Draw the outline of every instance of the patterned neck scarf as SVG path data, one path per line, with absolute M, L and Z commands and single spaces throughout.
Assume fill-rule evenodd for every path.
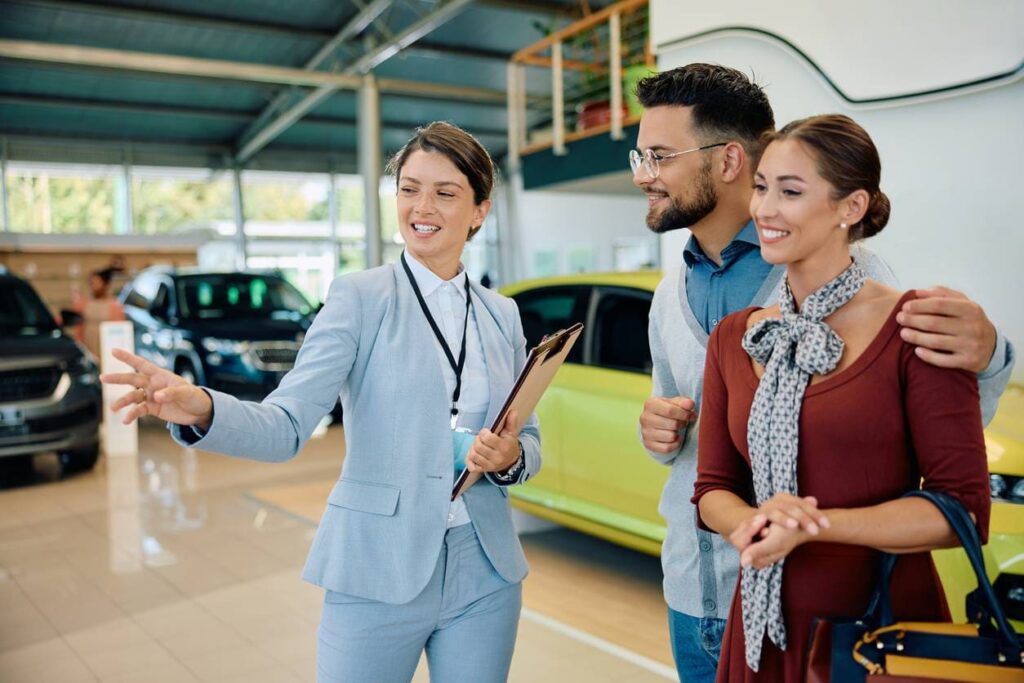
M 781 319 L 766 319 L 749 328 L 742 340 L 743 349 L 765 369 L 755 394 L 748 422 L 748 442 L 756 501 L 759 507 L 777 493 L 797 494 L 797 462 L 800 412 L 805 390 L 813 374 L 827 374 L 839 364 L 845 343 L 823 320 L 849 301 L 863 286 L 867 276 L 859 265 L 853 263 L 843 273 L 807 297 L 799 313 L 787 280 L 779 301 Z M 780 649 L 786 649 L 786 632 L 782 612 L 781 591 L 784 560 L 763 569 L 743 568 L 741 579 L 741 592 L 747 664 L 754 672 L 758 671 L 764 634 Z

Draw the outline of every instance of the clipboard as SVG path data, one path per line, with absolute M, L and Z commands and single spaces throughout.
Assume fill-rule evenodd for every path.
M 498 433 L 503 429 L 508 413 L 515 409 L 519 416 L 528 416 L 533 413 L 541 397 L 546 390 L 581 334 L 584 327 L 583 323 L 577 323 L 547 337 L 530 351 L 524 366 L 490 428 L 492 432 Z M 484 474 L 464 469 L 453 486 L 451 500 L 453 501 L 481 478 Z

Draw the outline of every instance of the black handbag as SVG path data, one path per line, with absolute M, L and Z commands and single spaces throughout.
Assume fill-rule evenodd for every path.
M 975 525 L 966 510 L 955 498 L 940 492 L 917 490 L 907 493 L 904 497 L 921 497 L 933 503 L 944 515 L 967 555 L 978 580 L 978 588 L 966 597 L 968 624 L 956 624 L 933 622 L 896 622 L 892 611 L 890 583 L 898 555 L 886 554 L 882 556 L 879 578 L 865 615 L 859 620 L 846 622 L 818 620 L 814 624 L 806 679 L 811 683 L 863 683 L 867 681 L 961 681 L 1003 683 L 1024 683 L 1024 654 L 1019 636 L 1013 631 L 1004 615 L 985 571 L 980 540 Z

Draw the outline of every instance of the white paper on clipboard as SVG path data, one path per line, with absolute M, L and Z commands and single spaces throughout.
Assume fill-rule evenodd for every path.
M 533 413 L 541 397 L 548 387 L 562 364 L 581 334 L 584 327 L 582 323 L 577 323 L 547 337 L 530 351 L 524 366 L 490 428 L 493 433 L 500 433 L 509 412 L 515 410 L 520 418 L 524 420 Z M 450 498 L 454 500 L 483 476 L 481 472 L 470 472 L 467 468 L 457 478 Z

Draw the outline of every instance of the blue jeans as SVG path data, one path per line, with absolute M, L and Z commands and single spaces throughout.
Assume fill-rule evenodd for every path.
M 669 625 L 672 650 L 680 683 L 714 683 L 726 620 L 706 617 L 695 617 L 675 611 L 669 608 Z

